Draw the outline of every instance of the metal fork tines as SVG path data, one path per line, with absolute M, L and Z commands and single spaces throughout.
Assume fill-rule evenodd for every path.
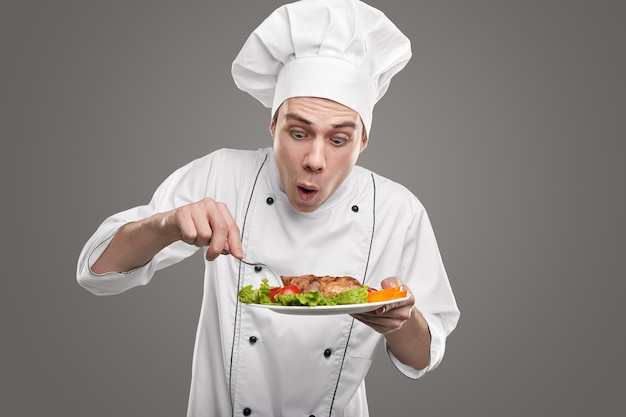
M 251 262 L 243 259 L 239 260 L 244 264 L 255 267 L 255 269 L 260 273 L 262 270 L 266 271 L 269 276 L 267 277 L 270 282 L 272 282 L 273 286 L 277 286 L 282 287 L 284 286 L 283 282 L 279 274 L 277 273 L 270 267 L 265 264 L 258 262 Z

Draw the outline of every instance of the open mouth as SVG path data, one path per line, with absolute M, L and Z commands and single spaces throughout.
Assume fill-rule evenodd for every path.
M 298 186 L 298 192 L 300 196 L 303 200 L 307 201 L 311 199 L 315 196 L 318 191 L 318 190 L 302 186 Z

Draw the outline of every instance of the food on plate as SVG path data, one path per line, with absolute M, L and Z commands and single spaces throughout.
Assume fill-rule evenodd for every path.
M 289 286 L 281 287 L 274 287 L 270 289 L 269 297 L 271 302 L 276 302 L 275 296 L 281 294 L 279 295 L 297 294 L 301 294 L 302 292 L 299 287 L 298 287 L 294 285 L 287 285 Z
M 267 279 L 263 279 L 259 288 L 255 289 L 250 285 L 244 286 L 238 293 L 239 300 L 244 303 L 253 304 L 267 304 L 289 306 L 327 306 L 353 304 L 359 304 L 392 300 L 402 298 L 407 295 L 407 290 L 403 290 L 401 286 L 379 289 L 362 285 L 354 278 L 347 276 L 336 277 L 328 276 L 318 276 L 310 274 L 298 276 L 281 276 L 284 287 L 273 287 L 269 285 Z
M 335 277 L 329 276 L 301 275 L 303 276 L 281 276 L 284 285 L 287 286 L 295 285 L 303 292 L 319 291 L 324 298 L 333 297 L 345 291 L 362 287 L 359 281 L 352 277 L 346 276 Z
M 399 286 L 392 287 L 378 290 L 371 288 L 370 287 L 367 296 L 368 302 L 373 302 L 386 301 L 399 298 L 403 298 L 407 296 L 408 291 L 403 289 Z
M 368 287 L 360 284 L 356 279 L 349 277 L 320 277 L 311 275 L 292 277 L 282 277 L 285 287 L 270 287 L 267 279 L 263 279 L 259 288 L 255 289 L 250 285 L 244 286 L 238 293 L 239 300 L 244 303 L 253 304 L 269 304 L 290 306 L 326 306 L 367 303 Z

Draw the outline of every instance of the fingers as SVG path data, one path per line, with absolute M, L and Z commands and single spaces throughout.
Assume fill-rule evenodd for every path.
M 373 329 L 377 332 L 382 334 L 386 334 L 395 330 L 399 329 L 406 320 L 384 316 L 377 316 L 376 313 L 371 314 L 367 313 L 363 314 L 354 315 L 353 317 L 363 323 L 367 325 Z
M 236 257 L 241 259 L 243 255 L 239 228 L 227 207 L 224 203 L 216 202 L 208 197 L 198 202 L 181 207 L 175 210 L 175 221 L 180 233 L 180 239 L 189 244 L 201 247 L 207 247 L 206 259 L 210 261 L 216 259 L 219 255 L 232 253 Z
M 382 334 L 387 334 L 400 328 L 411 316 L 415 301 L 414 297 L 407 285 L 405 285 L 403 281 L 396 277 L 390 277 L 381 281 L 381 288 L 387 288 L 399 286 L 407 290 L 408 299 L 401 301 L 388 303 L 373 311 L 360 314 L 353 315 L 353 317 L 372 328 L 376 331 Z
M 243 259 L 243 251 L 242 247 L 240 230 L 230 212 L 225 204 L 219 202 L 219 208 L 227 224 L 227 238 L 225 242 L 225 250 L 226 254 L 230 253 L 238 259 Z
M 198 223 L 194 219 L 197 215 L 198 210 L 195 205 L 189 205 L 187 206 L 183 206 L 175 210 L 173 214 L 175 227 L 177 227 L 180 235 L 181 240 L 190 245 L 203 246 L 201 241 L 205 239 L 205 247 L 209 242 L 211 235 L 210 228 L 206 229 L 203 231 L 199 231 L 196 225 Z
M 387 288 L 404 285 L 403 281 L 396 277 L 388 277 L 381 281 L 381 288 Z
M 389 304 L 371 312 L 353 315 L 354 318 L 369 326 L 379 333 L 384 334 L 397 330 L 410 318 L 411 314 L 412 305 L 401 305 L 397 307 L 393 304 Z
M 222 254 L 227 254 L 232 252 L 235 257 L 242 258 L 242 253 L 240 237 L 240 232 L 238 227 L 230 212 L 225 204 L 212 202 L 208 207 L 208 218 L 204 221 L 208 220 L 208 225 L 211 230 L 211 236 L 209 240 L 206 256 L 207 260 L 212 261 Z
M 379 309 L 379 315 L 387 311 L 400 307 L 408 305 L 412 306 L 414 303 L 414 297 L 409 287 L 400 279 L 396 277 L 388 277 L 381 281 L 381 288 L 385 289 L 395 287 L 400 287 L 400 290 L 407 290 L 408 299 L 402 302 L 396 303 L 387 304 Z

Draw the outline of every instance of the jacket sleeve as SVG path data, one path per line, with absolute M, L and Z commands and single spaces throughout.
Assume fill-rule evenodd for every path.
M 415 307 L 421 312 L 428 324 L 431 337 L 430 362 L 428 366 L 422 370 L 415 369 L 400 362 L 386 345 L 386 350 L 394 365 L 406 376 L 412 378 L 418 378 L 437 367 L 441 362 L 444 356 L 447 338 L 456 327 L 460 314 L 442 259 L 431 223 L 425 209 L 416 198 L 411 198 L 410 207 L 403 213 L 412 213 L 407 227 L 403 245 L 399 277 L 408 284 L 415 297 Z

